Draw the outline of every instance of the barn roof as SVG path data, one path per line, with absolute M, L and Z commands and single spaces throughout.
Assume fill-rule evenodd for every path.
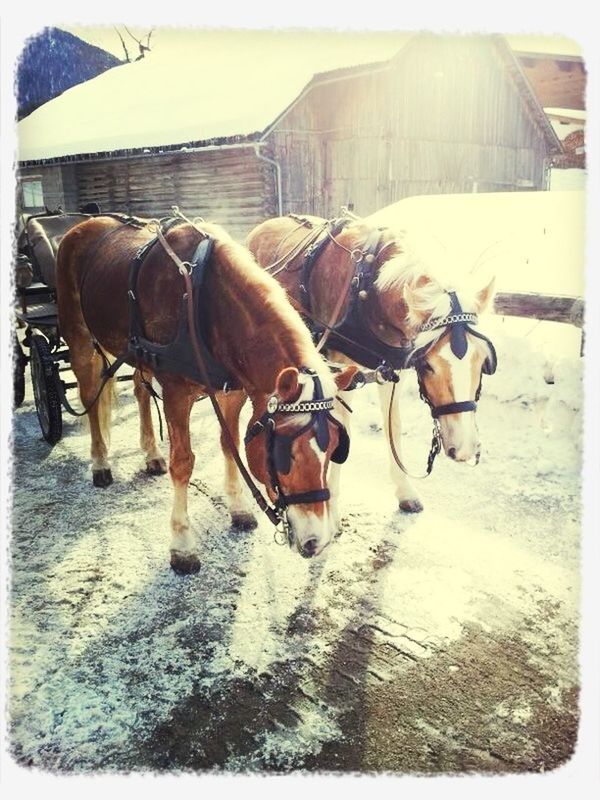
M 489 35 L 488 39 L 497 49 L 508 73 L 515 82 L 524 102 L 543 133 L 550 154 L 562 153 L 562 145 L 542 107 L 541 100 L 536 94 L 524 73 L 522 65 L 504 37 L 499 35 Z M 389 60 L 343 68 L 315 74 L 311 80 L 293 102 L 286 107 L 263 133 L 262 139 L 276 126 L 313 87 L 329 82 L 353 78 L 359 75 L 375 72 L 390 68 L 393 62 L 402 57 L 404 50 L 409 43 L 423 36 L 435 38 L 438 34 L 430 34 L 415 34 L 407 38 L 402 48 Z
M 406 38 L 406 34 L 384 33 L 377 34 L 317 32 L 303 33 L 268 31 L 207 31 L 181 30 L 169 33 L 169 40 L 160 40 L 160 29 L 153 37 L 153 50 L 144 59 L 104 74 L 83 85 L 75 87 L 38 109 L 18 125 L 19 161 L 59 159 L 87 154 L 140 151 L 149 148 L 176 149 L 255 140 L 259 134 L 302 89 L 317 71 L 392 57 Z
M 408 41 L 421 34 L 338 34 L 314 32 L 310 35 L 293 33 L 229 31 L 190 31 L 179 31 L 178 47 L 161 47 L 157 35 L 153 51 L 145 59 L 108 72 L 72 89 L 35 111 L 18 125 L 19 161 L 23 164 L 56 162 L 236 144 L 248 144 L 263 138 L 297 101 L 318 84 L 385 69 Z M 500 37 L 493 37 L 529 108 L 544 133 L 551 152 L 561 152 L 560 143 L 507 43 Z M 326 47 L 318 47 L 320 35 L 326 42 Z

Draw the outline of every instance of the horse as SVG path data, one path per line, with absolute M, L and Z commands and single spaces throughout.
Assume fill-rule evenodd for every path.
M 293 215 L 268 219 L 255 227 L 245 241 L 260 265 L 278 279 L 295 306 L 324 345 L 331 361 L 379 370 L 378 378 L 395 369 L 394 380 L 403 380 L 409 367 L 416 367 L 421 395 L 431 409 L 446 455 L 457 462 L 478 461 L 481 447 L 475 417 L 476 402 L 481 388 L 481 374 L 495 371 L 496 358 L 491 341 L 471 328 L 493 299 L 494 279 L 472 293 L 441 282 L 397 234 L 353 216 L 335 220 Z M 424 507 L 403 466 L 400 451 L 401 422 L 394 381 L 377 381 L 385 434 L 389 444 L 390 473 L 401 512 L 419 513 Z M 338 491 L 339 469 L 335 466 L 329 481 L 333 491 Z M 349 415 L 344 411 L 343 423 L 349 429 Z M 428 470 L 435 456 L 433 443 Z
M 150 474 L 164 473 L 167 466 L 155 440 L 147 387 L 153 376 L 160 385 L 170 442 L 169 469 L 173 487 L 171 522 L 171 567 L 180 574 L 198 572 L 200 563 L 187 512 L 188 483 L 196 460 L 190 444 L 189 419 L 195 400 L 210 390 L 210 374 L 190 371 L 190 340 L 185 338 L 185 283 L 166 247 L 184 262 L 194 265 L 192 273 L 205 275 L 201 293 L 194 294 L 196 324 L 202 329 L 205 352 L 227 374 L 231 392 L 221 381 L 215 395 L 236 449 L 239 445 L 239 413 L 247 397 L 253 408 L 246 439 L 246 457 L 252 475 L 266 488 L 269 499 L 287 518 L 289 543 L 307 558 L 320 554 L 335 534 L 327 480 L 329 461 L 343 456 L 348 447 L 346 432 L 331 413 L 334 395 L 353 378 L 351 368 L 333 380 L 298 313 L 292 308 L 279 284 L 258 267 L 248 250 L 216 225 L 175 224 L 159 233 L 149 220 L 120 219 L 115 215 L 90 218 L 70 230 L 59 245 L 57 265 L 58 326 L 69 347 L 72 368 L 78 382 L 81 400 L 89 415 L 93 485 L 104 488 L 113 482 L 108 453 L 112 392 L 101 388 L 116 364 L 124 362 L 134 366 L 134 391 L 140 411 L 140 440 Z M 225 461 L 225 493 L 233 527 L 252 530 L 257 523 L 244 494 L 235 462 L 227 445 L 227 431 L 220 431 Z M 174 341 L 179 349 L 170 360 L 164 354 Z M 201 267 L 192 259 L 204 247 Z M 144 335 L 132 335 L 132 318 Z M 135 262 L 137 279 L 132 289 L 132 266 Z

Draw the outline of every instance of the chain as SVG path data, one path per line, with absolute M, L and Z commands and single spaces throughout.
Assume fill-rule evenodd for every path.
M 464 313 L 449 315 L 445 317 L 440 317 L 432 319 L 420 326 L 419 332 L 425 332 L 436 328 L 443 327 L 456 323 L 465 322 L 469 322 L 476 325 L 478 321 L 478 314 L 462 312 Z
M 333 409 L 334 403 L 333 397 L 318 401 L 304 401 L 293 404 L 278 404 L 276 411 L 289 413 L 306 412 L 329 410 Z

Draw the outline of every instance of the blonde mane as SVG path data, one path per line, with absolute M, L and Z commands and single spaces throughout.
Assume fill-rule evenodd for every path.
M 248 249 L 234 240 L 224 229 L 217 225 L 203 223 L 202 228 L 214 238 L 220 259 L 220 267 L 231 272 L 231 282 L 235 281 L 235 292 L 249 300 L 255 299 L 253 311 L 259 310 L 258 321 L 254 320 L 255 339 L 270 335 L 271 330 L 276 331 L 277 343 L 290 359 L 290 365 L 307 367 L 315 370 L 321 380 L 324 392 L 328 394 L 335 394 L 336 390 L 335 383 L 327 366 L 316 350 L 309 331 L 299 314 L 292 305 L 285 291 L 279 283 L 259 266 Z
M 434 266 L 416 253 L 416 249 L 410 246 L 404 233 L 399 233 L 397 240 L 400 253 L 387 260 L 380 269 L 375 282 L 376 289 L 382 293 L 395 292 L 404 297 L 405 286 L 410 290 L 411 299 L 406 318 L 409 326 L 415 329 L 427 319 L 448 315 L 450 308 L 449 291 L 455 291 L 462 307 L 465 312 L 475 311 L 475 298 L 468 290 L 460 289 L 446 276 L 442 275 L 444 265 L 438 263 Z M 440 332 L 431 331 L 419 335 L 419 346 L 433 340 Z

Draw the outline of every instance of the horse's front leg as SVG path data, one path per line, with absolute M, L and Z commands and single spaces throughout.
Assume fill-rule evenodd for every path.
M 191 449 L 189 423 L 191 411 L 197 392 L 191 389 L 190 384 L 183 380 L 169 377 L 161 381 L 163 394 L 164 411 L 169 433 L 170 449 L 169 470 L 173 485 L 174 497 L 171 518 L 171 566 L 177 573 L 186 574 L 197 572 L 201 567 L 193 535 L 191 531 L 187 509 L 188 486 L 194 464 L 195 458 Z
M 247 493 L 244 489 L 238 468 L 233 458 L 225 437 L 221 430 L 221 445 L 225 463 L 224 488 L 227 503 L 231 516 L 233 527 L 239 530 L 252 530 L 258 525 L 252 510 Z M 227 426 L 235 445 L 239 449 L 240 438 L 239 433 L 239 418 L 241 410 L 247 398 L 244 391 L 234 391 L 226 394 L 219 393 L 218 401 L 226 421 Z
M 160 475 L 166 473 L 167 469 L 165 460 L 156 442 L 151 412 L 150 392 L 144 382 L 150 383 L 152 377 L 150 373 L 145 372 L 143 378 L 139 369 L 135 369 L 133 374 L 134 392 L 138 403 L 140 418 L 140 445 L 145 455 L 147 472 L 152 475 Z
M 400 460 L 401 458 L 401 427 L 399 403 L 399 390 L 405 375 L 401 374 L 399 383 L 397 384 L 391 409 L 391 434 L 389 424 L 391 399 L 394 384 L 387 382 L 382 385 L 378 385 L 379 397 L 383 419 L 383 425 L 388 447 L 388 454 L 390 466 L 390 475 L 395 487 L 395 493 L 399 503 L 400 511 L 416 513 L 423 510 L 423 506 L 409 479 L 397 464 L 393 455 L 390 443 L 390 435 L 393 436 L 394 446 Z
M 338 532 L 341 530 L 340 491 L 340 484 L 341 470 L 344 464 L 339 464 L 331 461 L 329 465 L 329 471 L 327 483 L 330 493 L 329 508 L 334 530 Z M 351 440 L 351 412 L 342 404 L 344 403 L 337 401 L 334 406 L 334 412 L 335 416 L 343 425 Z M 344 401 L 351 409 L 354 392 L 345 392 L 339 391 L 337 397 Z

